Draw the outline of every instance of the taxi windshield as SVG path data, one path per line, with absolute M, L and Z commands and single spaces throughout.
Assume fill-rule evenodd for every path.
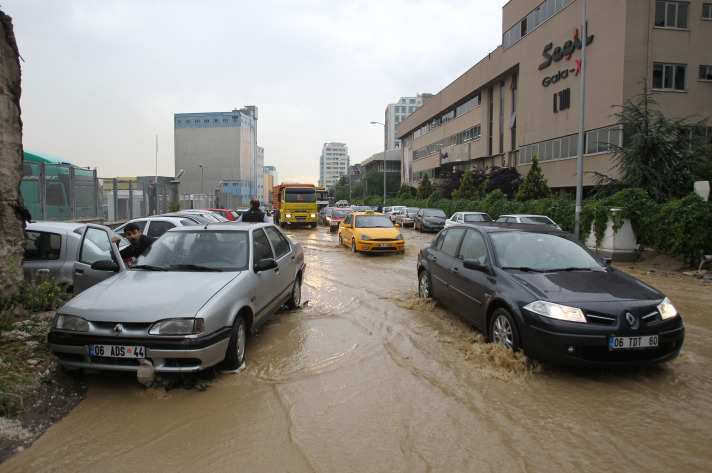
M 360 228 L 386 228 L 393 227 L 391 220 L 387 217 L 383 215 L 357 215 L 355 219 L 355 227 Z

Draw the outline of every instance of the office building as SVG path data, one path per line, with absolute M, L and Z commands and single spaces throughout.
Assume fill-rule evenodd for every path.
M 425 93 L 419 94 L 415 97 L 401 97 L 397 103 L 393 103 L 388 105 L 385 112 L 384 149 L 389 150 L 400 148 L 400 141 L 397 135 L 397 125 L 409 115 L 419 108 L 423 103 L 431 98 L 432 94 Z
M 254 106 L 248 106 L 242 109 L 225 112 L 184 113 L 174 114 L 175 169 L 184 169 L 185 172 L 181 178 L 181 194 L 212 194 L 221 182 L 233 184 L 241 189 L 238 194 L 242 195 L 257 196 L 262 184 L 262 169 L 258 162 L 257 129 L 258 109 Z
M 515 166 L 523 177 L 528 173 L 533 157 L 537 157 L 550 186 L 561 194 L 576 188 L 579 120 L 582 94 L 584 89 L 584 186 L 593 186 L 592 170 L 617 177 L 609 144 L 623 145 L 626 140 L 613 114 L 625 101 L 642 92 L 641 81 L 645 81 L 666 117 L 710 116 L 712 100 L 712 4 L 704 1 L 603 0 L 587 1 L 587 33 L 582 34 L 584 0 L 512 0 L 503 5 L 502 44 L 398 124 L 398 135 L 402 141 L 404 183 L 417 186 L 426 172 L 436 185 L 453 169 L 483 169 L 495 166 Z M 582 84 L 582 70 L 585 70 L 585 90 Z M 585 43 L 585 64 L 581 65 Z
M 329 143 L 324 143 L 321 154 L 320 159 L 319 185 L 324 186 L 328 189 L 333 188 L 342 176 L 347 174 L 350 163 L 350 159 L 348 153 L 348 146 L 344 143 L 340 143 L 333 142 Z

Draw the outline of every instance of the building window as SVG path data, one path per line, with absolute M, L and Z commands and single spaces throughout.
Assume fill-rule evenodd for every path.
M 700 65 L 699 68 L 699 80 L 708 81 L 712 81 L 712 66 L 708 65 Z
M 654 63 L 653 74 L 653 89 L 672 90 L 685 90 L 685 81 L 686 65 L 672 64 Z
M 655 26 L 659 27 L 684 29 L 688 28 L 689 3 L 685 2 L 671 1 L 656 1 L 655 20 Z
M 702 15 L 702 19 L 705 19 L 712 20 L 712 3 L 703 3 Z

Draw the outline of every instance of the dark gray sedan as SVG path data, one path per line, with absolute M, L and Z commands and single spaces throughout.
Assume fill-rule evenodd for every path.
M 94 286 L 71 300 L 59 310 L 48 336 L 49 347 L 60 365 L 103 370 L 137 371 L 163 373 L 195 372 L 218 364 L 225 370 L 235 370 L 244 363 L 246 337 L 285 304 L 293 308 L 301 303 L 301 286 L 305 268 L 304 255 L 300 244 L 293 242 L 274 224 L 232 222 L 174 228 L 162 235 L 136 262 L 131 268 Z M 113 261 L 99 261 L 93 266 L 111 271 Z
M 583 245 L 571 234 L 542 226 L 513 225 L 505 227 L 485 223 L 477 226 L 455 225 L 441 231 L 432 242 L 423 245 L 419 253 L 417 266 L 420 297 L 434 297 L 486 334 L 491 341 L 516 351 L 521 349 L 530 357 L 563 365 L 599 367 L 643 365 L 671 360 L 678 355 L 683 343 L 685 330 L 680 316 L 671 302 L 663 293 L 635 278 L 611 267 Z
M 413 226 L 415 231 L 428 232 L 436 232 L 441 230 L 444 228 L 447 216 L 443 210 L 432 208 L 424 208 L 417 211 L 413 220 Z

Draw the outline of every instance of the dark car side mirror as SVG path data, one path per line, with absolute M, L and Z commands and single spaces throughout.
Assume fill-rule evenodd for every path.
M 111 271 L 115 272 L 119 271 L 119 265 L 111 260 L 100 260 L 91 264 L 91 269 L 96 270 L 107 271 Z
M 271 258 L 261 259 L 260 262 L 254 265 L 254 269 L 255 273 L 257 273 L 271 269 L 277 268 L 278 265 L 275 259 Z
M 488 265 L 481 263 L 476 259 L 465 259 L 463 264 L 466 269 L 469 269 L 482 272 L 486 274 L 490 275 L 490 270 Z
M 610 257 L 602 257 L 601 259 L 603 263 L 606 267 L 610 267 L 612 263 L 612 258 Z

